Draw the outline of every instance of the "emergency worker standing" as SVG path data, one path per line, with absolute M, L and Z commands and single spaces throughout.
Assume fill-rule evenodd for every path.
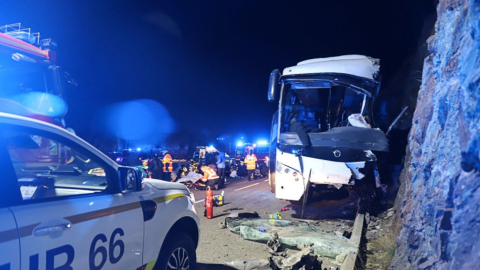
M 245 157 L 244 162 L 246 165 L 247 173 L 247 177 L 249 181 L 253 180 L 256 167 L 256 164 L 257 158 L 255 154 L 253 154 L 253 149 L 250 149 L 249 148 L 248 153 Z
M 225 154 L 224 152 L 220 152 L 217 157 L 216 166 L 217 164 L 217 172 L 220 179 L 219 180 L 219 187 L 223 187 L 225 183 Z
M 157 179 L 162 179 L 161 162 L 157 154 L 155 154 L 153 158 L 149 163 L 149 167 L 148 169 L 151 173 L 152 174 L 152 178 Z
M 166 175 L 165 180 L 171 181 L 171 174 L 173 171 L 173 166 L 172 159 L 170 154 L 166 153 L 163 158 L 162 160 L 163 166 L 163 171 L 164 175 Z M 168 165 L 168 175 L 167 172 L 167 163 Z

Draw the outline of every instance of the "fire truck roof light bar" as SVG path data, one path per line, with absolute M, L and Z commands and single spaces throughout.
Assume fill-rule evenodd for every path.
M 40 39 L 40 32 L 36 32 L 32 33 L 31 28 L 25 28 L 21 26 L 21 23 L 13 23 L 15 24 L 10 24 L 2 26 L 0 26 L 0 32 L 13 37 L 24 41 L 30 44 L 34 44 L 39 45 Z

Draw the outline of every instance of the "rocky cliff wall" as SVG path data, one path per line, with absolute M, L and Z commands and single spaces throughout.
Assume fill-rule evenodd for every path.
M 425 59 L 421 86 L 409 138 L 405 168 L 402 174 L 402 185 L 395 205 L 401 229 L 397 241 L 398 247 L 391 265 L 393 269 L 480 269 L 480 99 L 480 0 L 440 0 L 437 9 L 437 22 L 435 26 L 435 34 L 427 40 L 430 55 Z

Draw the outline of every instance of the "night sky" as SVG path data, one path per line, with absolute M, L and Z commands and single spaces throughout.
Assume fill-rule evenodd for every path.
M 383 86 L 387 86 L 407 57 L 411 56 L 416 50 L 425 18 L 435 12 L 435 2 L 414 0 L 394 1 L 263 1 L 259 0 L 245 1 L 224 0 L 214 1 L 183 0 L 165 1 L 83 1 L 65 0 L 64 1 L 0 1 L 0 25 L 19 22 L 40 32 L 43 38 L 52 37 L 58 42 L 58 63 L 74 76 L 79 86 L 68 90 L 68 106 L 67 123 L 78 131 L 81 136 L 89 130 L 101 131 L 103 127 L 101 119 L 102 109 L 117 102 L 135 99 L 153 99 L 165 106 L 173 120 L 175 133 L 198 134 L 211 141 L 223 134 L 268 137 L 272 117 L 277 105 L 267 102 L 267 90 L 269 74 L 274 69 L 282 69 L 307 59 L 348 54 L 362 54 L 381 59 L 381 70 L 383 74 Z M 140 114 L 136 120 L 143 121 Z

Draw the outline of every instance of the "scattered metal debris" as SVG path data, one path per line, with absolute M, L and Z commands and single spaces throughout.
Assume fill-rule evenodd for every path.
M 317 269 L 321 270 L 322 265 L 322 261 L 318 261 L 318 256 L 314 254 L 314 249 L 310 246 L 304 247 L 301 251 L 297 252 L 292 255 L 287 257 L 277 256 L 273 256 L 269 257 L 269 261 L 271 269 L 276 270 L 317 270 Z
M 282 251 L 282 247 L 278 239 L 278 233 L 276 232 L 272 232 L 270 235 L 270 240 L 268 240 L 267 244 L 267 248 L 270 254 L 277 256 L 287 257 L 287 253 L 285 251 L 281 252 Z
M 251 218 L 227 218 L 225 223 L 232 232 L 240 234 L 243 239 L 267 243 L 267 246 L 274 252 L 280 252 L 279 246 L 298 249 L 298 245 L 303 245 L 311 247 L 313 251 L 316 255 L 332 258 L 341 263 L 347 254 L 353 253 L 357 253 L 358 248 L 356 244 L 341 235 L 328 235 L 320 232 L 310 223 L 302 221 L 290 220 L 279 220 Z M 265 232 L 258 231 L 260 228 L 264 228 Z

